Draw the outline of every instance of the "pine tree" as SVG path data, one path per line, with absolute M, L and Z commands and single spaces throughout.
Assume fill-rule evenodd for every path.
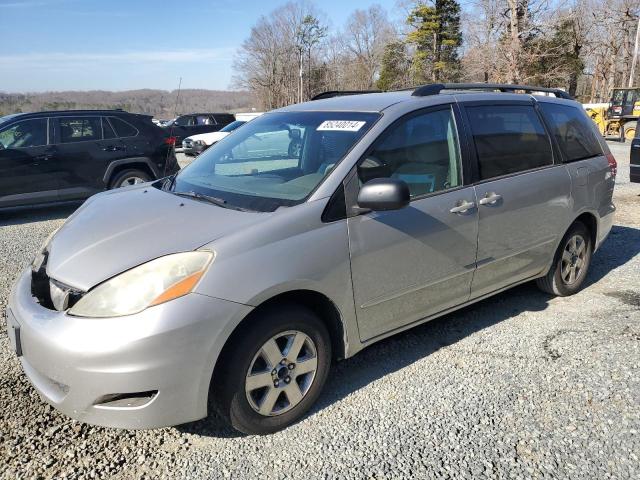
M 420 83 L 446 81 L 454 81 L 458 79 L 460 74 L 460 61 L 458 55 L 458 50 L 462 42 L 462 35 L 460 25 L 460 4 L 455 0 L 434 0 L 431 6 L 420 0 L 412 9 L 407 19 L 407 24 L 414 28 L 407 34 L 407 43 L 414 48 L 412 63 L 412 78 L 415 83 Z
M 407 71 L 408 61 L 405 42 L 396 40 L 389 43 L 385 46 L 381 62 L 381 69 L 379 77 L 376 83 L 377 88 L 384 91 L 402 88 L 407 86 Z

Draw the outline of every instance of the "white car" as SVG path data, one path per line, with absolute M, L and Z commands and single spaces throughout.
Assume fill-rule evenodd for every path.
M 233 131 L 248 121 L 263 114 L 261 113 L 243 113 L 235 115 L 236 119 L 237 120 L 227 125 L 218 131 L 194 135 L 183 140 L 182 145 L 184 154 L 191 156 L 197 156 L 212 145 L 228 135 Z

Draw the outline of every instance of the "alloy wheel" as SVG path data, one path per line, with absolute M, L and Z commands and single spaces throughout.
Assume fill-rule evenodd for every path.
M 119 186 L 122 187 L 130 186 L 140 184 L 146 182 L 143 178 L 135 176 L 130 176 L 132 177 L 127 177 L 125 178 L 121 181 Z
M 292 330 L 280 333 L 272 337 L 258 350 L 250 364 L 245 381 L 245 390 L 247 399 L 253 410 L 264 416 L 274 416 L 282 414 L 290 410 L 300 403 L 308 392 L 314 380 L 318 364 L 316 345 L 310 337 L 301 331 Z
M 580 235 L 573 235 L 566 244 L 562 254 L 561 277 L 563 282 L 567 285 L 572 285 L 580 279 L 585 269 L 586 265 L 587 247 L 585 239 Z

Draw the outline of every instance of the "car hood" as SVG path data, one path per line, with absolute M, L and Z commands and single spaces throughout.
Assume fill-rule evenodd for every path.
M 204 142 L 209 145 L 220 140 L 229 134 L 231 132 L 223 132 L 217 131 L 219 132 L 212 132 L 194 135 L 187 137 L 189 139 L 193 141 L 200 140 Z
M 149 185 L 143 185 L 98 194 L 90 199 L 71 216 L 50 242 L 47 272 L 49 276 L 73 288 L 84 291 L 124 271 L 158 257 L 174 253 L 194 250 L 227 234 L 267 218 L 272 214 L 236 211 L 196 200 L 177 196 Z

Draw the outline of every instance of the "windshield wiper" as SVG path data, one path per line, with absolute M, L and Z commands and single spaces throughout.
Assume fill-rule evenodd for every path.
M 220 198 L 199 193 L 192 191 L 186 192 L 171 192 L 176 195 L 205 201 L 221 207 L 235 210 L 244 211 L 251 211 L 240 207 L 233 205 L 228 204 L 226 200 Z

